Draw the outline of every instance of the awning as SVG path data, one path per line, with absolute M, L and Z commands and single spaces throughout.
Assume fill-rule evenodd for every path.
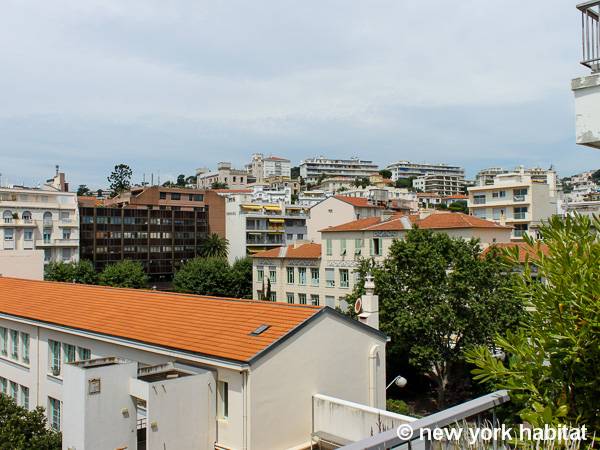
M 280 206 L 272 205 L 268 205 L 264 206 L 264 209 L 268 211 L 281 211 L 281 207 Z
M 270 218 L 267 220 L 271 223 L 284 223 L 284 219 L 278 219 Z
M 263 208 L 262 207 L 261 205 L 243 204 L 240 206 L 245 209 L 255 210 L 259 210 Z

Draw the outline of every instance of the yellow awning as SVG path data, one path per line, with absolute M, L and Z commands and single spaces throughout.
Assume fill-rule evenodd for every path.
M 267 205 L 263 207 L 265 208 L 264 209 L 268 211 L 281 211 L 281 207 L 276 205 Z
M 284 223 L 284 219 L 280 219 L 270 218 L 268 219 L 270 223 Z
M 243 204 L 240 206 L 245 209 L 258 210 L 259 210 L 263 207 L 261 205 Z

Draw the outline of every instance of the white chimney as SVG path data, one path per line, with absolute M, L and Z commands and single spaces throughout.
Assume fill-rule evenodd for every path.
M 376 329 L 379 329 L 379 305 L 378 296 L 374 294 L 375 286 L 373 277 L 369 272 L 365 279 L 365 294 L 361 296 L 361 303 L 362 311 L 359 315 L 359 320 L 365 324 Z

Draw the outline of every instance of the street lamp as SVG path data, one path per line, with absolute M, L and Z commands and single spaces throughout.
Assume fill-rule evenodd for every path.
M 406 378 L 405 378 L 400 375 L 397 375 L 386 387 L 386 391 L 392 384 L 396 384 L 399 388 L 402 388 L 406 386 L 407 382 Z

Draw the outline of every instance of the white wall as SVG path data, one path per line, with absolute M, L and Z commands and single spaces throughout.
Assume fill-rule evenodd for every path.
M 576 140 L 577 144 L 589 145 L 600 149 L 600 74 L 596 74 L 590 76 L 577 78 L 572 81 L 572 88 L 574 92 L 575 100 L 576 126 Z
M 334 226 L 356 220 L 356 218 L 353 206 L 334 197 L 330 197 L 314 206 L 310 209 L 307 221 L 307 239 L 316 242 L 320 242 L 321 238 L 319 231 L 330 226 Z
M 14 250 L 10 251 L 0 251 L 0 276 L 37 280 L 43 280 L 44 272 L 44 252 L 41 250 Z

